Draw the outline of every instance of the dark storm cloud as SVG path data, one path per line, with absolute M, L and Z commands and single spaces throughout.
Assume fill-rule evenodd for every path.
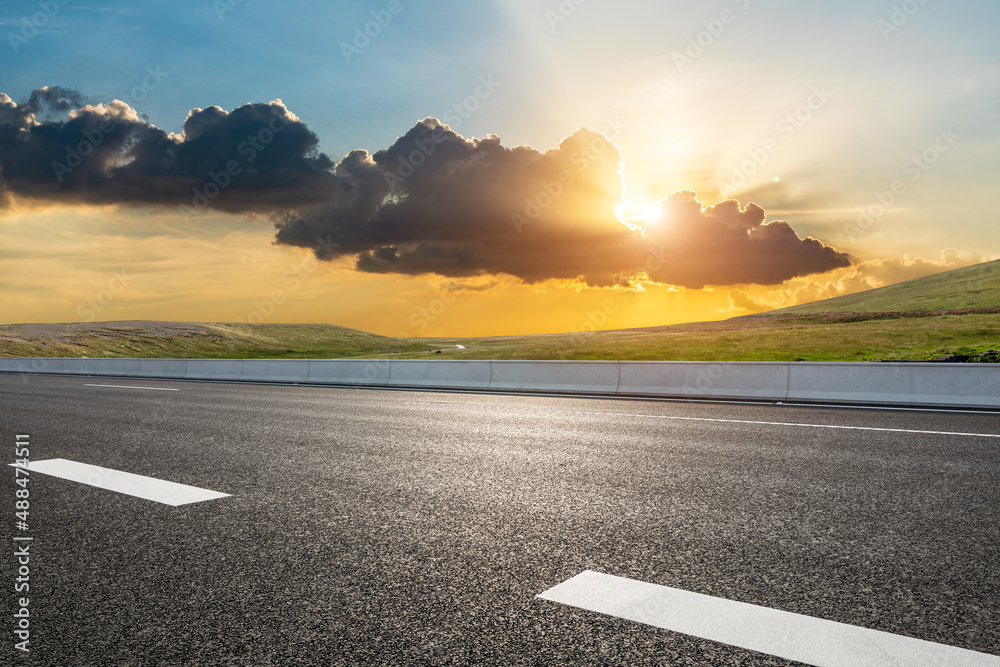
M 76 90 L 55 86 L 45 86 L 31 92 L 25 106 L 36 114 L 47 111 L 55 113 L 63 113 L 84 106 L 87 102 L 86 98 Z
M 317 150 L 318 138 L 278 101 L 265 104 L 248 104 L 228 113 L 217 107 L 191 110 L 181 135 L 170 135 L 147 122 L 120 100 L 105 104 L 68 107 L 84 100 L 74 91 L 50 88 L 36 90 L 20 106 L 5 95 L 0 95 L 0 189 L 28 198 L 69 203 L 126 203 L 188 206 L 194 209 L 211 207 L 233 212 L 272 212 L 335 198 L 342 188 L 331 172 L 332 162 Z M 37 111 L 69 111 L 66 120 L 38 120 Z
M 760 207 L 728 201 L 703 209 L 693 192 L 679 191 L 663 202 L 660 215 L 645 231 L 624 226 L 614 214 L 623 194 L 619 149 L 603 134 L 582 128 L 546 153 L 524 146 L 505 148 L 497 136 L 468 140 L 431 117 L 420 122 L 387 148 L 376 152 L 352 151 L 336 165 L 318 150 L 318 138 L 279 101 L 245 105 L 227 113 L 219 107 L 191 110 L 179 135 L 168 134 L 148 122 L 122 101 L 88 106 L 76 91 L 45 87 L 19 105 L 0 93 L 0 207 L 13 195 L 27 199 L 84 204 L 116 203 L 173 206 L 186 215 L 207 209 L 269 215 L 275 222 L 277 243 L 313 249 L 321 259 L 350 258 L 360 272 L 410 274 L 432 273 L 454 278 L 507 274 L 531 283 L 552 279 L 581 279 L 592 285 L 626 284 L 645 272 L 655 281 L 696 288 L 708 285 L 774 283 L 851 264 L 849 258 L 816 240 L 799 238 L 787 222 L 769 222 Z
M 672 259 L 649 273 L 655 281 L 695 288 L 716 285 L 751 283 L 768 285 L 781 283 L 791 278 L 848 266 L 852 263 L 848 256 L 812 238 L 801 239 L 786 221 L 765 222 L 765 211 L 752 202 L 741 209 L 737 200 L 727 200 L 703 209 L 694 191 L 678 191 L 662 202 L 659 215 L 645 232 L 650 242 L 662 245 L 675 251 Z
M 584 277 L 595 285 L 622 282 L 644 261 L 641 237 L 618 222 L 613 212 L 621 193 L 618 150 L 604 136 L 584 129 L 563 141 L 559 148 L 543 154 L 529 147 L 503 148 L 497 136 L 467 140 L 433 119 L 424 119 L 388 148 L 371 155 L 361 151 L 348 155 L 335 172 L 353 184 L 353 198 L 286 217 L 278 226 L 277 242 L 315 248 L 315 238 L 330 236 L 340 241 L 339 255 L 358 255 L 357 269 L 368 272 L 416 274 L 433 273 L 454 277 L 506 273 L 530 282 Z
M 316 238 L 333 237 L 343 244 L 334 253 L 358 257 L 357 268 L 365 272 L 414 274 L 433 273 L 454 277 L 506 273 L 530 282 L 580 278 L 594 285 L 625 283 L 644 271 L 655 281 L 693 288 L 744 283 L 776 284 L 790 278 L 850 265 L 850 258 L 814 239 L 800 239 L 785 221 L 766 223 L 764 211 L 752 203 L 743 210 L 733 199 L 703 210 L 693 191 L 679 191 L 663 202 L 660 215 L 642 234 L 621 224 L 613 211 L 622 198 L 619 151 L 604 135 L 583 129 L 563 141 L 557 149 L 542 153 L 528 147 L 503 148 L 497 136 L 467 140 L 433 119 L 424 119 L 391 146 L 370 156 L 361 150 L 350 154 L 337 168 L 337 174 L 352 182 L 354 197 L 285 217 L 278 224 L 277 242 L 317 249 Z M 317 248 L 322 257 L 330 255 L 327 249 Z

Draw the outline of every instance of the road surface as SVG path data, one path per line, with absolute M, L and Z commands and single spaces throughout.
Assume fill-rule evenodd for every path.
M 15 528 L 15 468 L 2 475 L 8 554 L 14 537 L 30 537 L 30 654 L 15 650 L 17 558 L 2 558 L 5 664 L 59 665 L 462 664 L 784 665 L 783 652 L 819 641 L 787 629 L 772 651 L 749 650 L 538 597 L 563 582 L 588 571 L 990 654 L 1000 654 L 1000 437 L 1000 415 L 722 403 L 672 402 L 61 377 L 0 375 L 0 433 L 12 464 L 16 434 L 29 435 L 31 464 L 60 459 L 219 493 L 209 499 L 173 505 L 103 488 L 92 471 L 89 483 L 31 471 L 29 530 Z

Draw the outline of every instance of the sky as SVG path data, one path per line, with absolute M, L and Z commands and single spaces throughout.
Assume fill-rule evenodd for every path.
M 867 289 L 1000 257 L 1000 214 L 997 206 L 1000 82 L 1000 4 L 983 0 L 805 1 L 485 0 L 481 2 L 182 0 L 136 3 L 89 0 L 9 1 L 0 10 L 0 323 L 149 320 L 334 323 L 392 336 L 473 336 L 577 331 L 720 319 Z

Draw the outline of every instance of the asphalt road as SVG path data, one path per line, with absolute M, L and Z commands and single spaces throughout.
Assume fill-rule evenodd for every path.
M 30 533 L 14 531 L 15 469 L 0 475 L 6 554 L 15 535 L 31 535 L 30 655 L 14 650 L 15 557 L 2 556 L 3 664 L 60 665 L 602 664 L 781 665 L 785 660 L 539 599 L 534 596 L 587 569 L 1000 655 L 1000 439 L 915 431 L 1000 434 L 1000 415 L 516 396 L 85 378 L 0 376 L 0 439 L 10 463 L 16 434 L 30 434 L 31 460 L 62 458 L 233 494 L 224 498 L 175 507 L 37 473 L 30 475 Z M 92 386 L 88 384 L 173 388 L 168 391 Z

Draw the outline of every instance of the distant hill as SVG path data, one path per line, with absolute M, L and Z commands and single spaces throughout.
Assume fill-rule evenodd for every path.
M 928 276 L 913 280 L 853 294 L 761 313 L 760 316 L 787 316 L 828 314 L 942 311 L 993 309 L 1000 308 L 1000 260 L 997 260 Z
M 393 338 L 327 324 L 247 324 L 158 322 L 124 322 L 0 325 L 0 356 L 41 356 L 234 358 L 559 359 L 807 361 L 949 360 L 1000 363 L 1000 260 L 846 296 L 723 321 L 583 333 L 460 338 Z
M 425 352 L 429 346 L 329 324 L 261 324 L 124 321 L 116 322 L 53 324 L 22 324 L 0 325 L 0 356 L 25 356 L 185 358 L 315 358 L 390 355 Z

